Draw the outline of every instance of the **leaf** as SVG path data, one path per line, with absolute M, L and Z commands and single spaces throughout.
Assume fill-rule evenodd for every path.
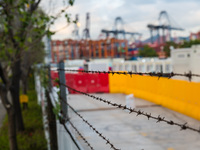
M 53 19 L 55 19 L 57 18 L 53 16 L 49 16 Z
M 74 20 L 73 23 L 75 24 L 79 21 L 76 20 Z
M 26 40 L 30 43 L 32 42 L 32 38 L 30 37 Z
M 6 25 L 4 23 L 4 30 L 6 34 L 8 31 L 8 29 Z
M 47 33 L 47 37 L 49 38 L 56 33 L 54 32 L 52 32 L 48 30 Z
M 8 52 L 11 53 L 13 52 L 13 49 L 12 48 L 8 48 Z
M 72 22 L 71 21 L 70 14 L 65 14 L 65 18 L 66 18 L 68 23 Z
M 2 50 L 5 46 L 5 43 L 0 43 L 0 47 Z
M 15 34 L 14 39 L 17 41 L 21 40 L 20 39 L 20 37 L 16 35 Z
M 61 109 L 59 102 L 55 101 L 56 105 L 53 109 L 54 114 L 55 114 L 57 120 L 59 118 L 59 114 Z
M 69 0 L 69 3 L 72 7 L 73 5 L 75 0 Z

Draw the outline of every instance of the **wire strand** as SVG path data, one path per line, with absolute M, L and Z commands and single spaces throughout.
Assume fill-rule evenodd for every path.
M 91 145 L 86 139 L 79 131 L 70 120 L 68 121 L 72 127 L 79 135 L 88 146 L 91 150 L 95 150 L 94 149 Z
M 115 147 L 111 142 L 110 142 L 108 138 L 107 138 L 95 128 L 94 129 L 93 125 L 90 124 L 87 120 L 83 118 L 83 116 L 78 113 L 72 106 L 67 103 L 69 107 L 76 115 L 80 117 L 83 121 L 84 122 L 97 134 L 105 141 L 106 141 L 106 144 L 108 144 L 112 147 L 109 147 L 115 150 L 121 150 L 116 148 Z
M 173 73 L 175 72 L 168 73 L 156 72 L 158 73 L 150 72 L 141 72 L 125 71 L 90 71 L 80 70 L 64 69 L 57 69 L 58 71 L 60 70 L 68 72 L 75 72 L 90 73 L 106 74 L 110 74 L 115 75 L 115 74 L 122 75 L 130 75 L 132 78 L 132 75 L 141 75 L 156 76 L 159 78 L 162 77 L 167 77 L 169 79 L 175 76 L 179 76 L 186 77 L 190 80 L 188 81 L 191 81 L 192 77 L 200 77 L 200 75 L 198 74 L 192 74 L 192 72 L 182 74 L 180 73 Z
M 70 107 L 68 108 L 72 108 L 70 109 L 83 120 L 93 131 L 99 135 L 102 139 L 106 141 L 107 142 L 105 143 L 110 145 L 112 149 L 117 150 L 121 150 L 116 148 L 115 147 L 109 140 L 110 139 L 108 139 L 104 136 L 103 135 L 102 133 L 101 133 L 95 128 L 85 119 L 81 116 L 83 115 L 81 115 L 70 105 L 66 101 L 62 100 L 60 96 L 58 97 Z M 82 135 L 81 137 L 81 134 L 78 130 L 74 128 L 75 126 L 74 127 L 70 120 L 68 120 L 68 121 L 77 132 L 88 146 L 93 150 L 93 148 L 86 140 Z M 51 79 L 52 81 L 52 78 Z M 55 102 L 55 99 L 54 100 Z

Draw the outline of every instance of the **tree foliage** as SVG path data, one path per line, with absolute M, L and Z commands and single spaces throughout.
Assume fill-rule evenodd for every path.
M 168 57 L 170 57 L 170 53 L 171 49 L 182 48 L 189 48 L 193 45 L 200 44 L 200 40 L 198 39 L 194 40 L 186 41 L 184 41 L 180 43 L 176 43 L 172 41 L 168 42 L 165 43 L 164 49 L 163 49 L 167 56 Z
M 172 41 L 168 42 L 166 42 L 164 47 L 163 50 L 168 58 L 169 57 L 172 55 L 170 53 L 171 49 L 177 48 L 180 46 L 178 44 Z
M 19 100 L 20 79 L 22 75 L 22 71 L 24 66 L 38 60 L 33 60 L 38 56 L 32 57 L 35 52 L 41 50 L 41 40 L 45 35 L 51 37 L 55 32 L 50 31 L 50 26 L 55 23 L 57 18 L 64 14 L 68 23 L 72 22 L 71 21 L 70 16 L 66 11 L 69 6 L 73 6 L 74 0 L 68 0 L 68 5 L 55 14 L 55 16 L 49 16 L 42 11 L 39 6 L 42 0 L 0 0 L 0 76 L 1 80 L 0 85 L 0 93 L 1 99 L 6 110 L 8 114 L 9 125 L 10 149 L 17 150 L 16 129 L 23 132 L 24 128 L 23 122 Z M 7 93 L 11 93 L 9 97 Z
M 147 45 L 144 46 L 144 47 L 139 50 L 139 56 L 144 57 L 157 57 L 158 56 L 155 50 Z
M 184 42 L 180 44 L 180 48 L 188 48 L 192 46 L 193 45 L 200 44 L 200 39 L 195 39 L 197 40 L 183 41 Z

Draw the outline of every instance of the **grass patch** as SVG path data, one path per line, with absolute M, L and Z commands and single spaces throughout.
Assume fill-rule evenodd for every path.
M 44 133 L 42 118 L 42 113 L 41 108 L 37 103 L 37 96 L 35 90 L 33 76 L 29 81 L 29 86 L 28 95 L 29 99 L 28 106 L 28 110 L 23 110 L 22 114 L 23 114 L 24 123 L 25 127 L 25 131 L 21 133 L 17 133 L 17 138 L 18 146 L 19 150 L 47 150 L 47 143 L 45 138 Z M 4 120 L 3 126 L 1 127 L 0 132 L 0 150 L 9 150 L 8 130 L 7 125 L 8 127 L 8 122 L 7 115 Z

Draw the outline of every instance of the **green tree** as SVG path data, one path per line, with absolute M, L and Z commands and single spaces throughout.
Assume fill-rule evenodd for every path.
M 155 50 L 147 45 L 146 45 L 141 49 L 139 51 L 139 56 L 144 57 L 157 57 L 158 56 Z
M 50 31 L 50 26 L 55 23 L 56 19 L 62 14 L 65 14 L 68 24 L 71 20 L 69 14 L 66 13 L 68 6 L 62 9 L 54 16 L 48 16 L 38 9 L 40 4 L 42 0 L 0 0 L 0 79 L 1 77 L 0 86 L 0 94 L 2 102 L 6 110 L 8 115 L 9 141 L 11 150 L 17 150 L 18 148 L 16 138 L 16 129 L 19 131 L 23 131 L 24 127 L 19 100 L 20 78 L 22 74 L 21 70 L 24 58 L 29 59 L 31 55 L 25 55 L 25 53 L 30 51 L 31 47 L 35 47 L 41 40 L 44 35 L 50 36 L 55 33 Z M 74 1 L 75 0 L 68 0 L 68 4 L 72 6 Z
M 40 40 L 37 45 L 33 45 L 35 46 L 29 48 L 28 51 L 24 51 L 22 55 L 21 73 L 22 89 L 23 94 L 27 94 L 28 82 L 28 80 L 29 74 L 31 70 L 31 66 L 38 63 L 43 63 L 43 62 L 45 55 L 44 45 Z
M 164 47 L 163 50 L 166 54 L 167 57 L 170 57 L 170 52 L 172 48 L 177 48 L 180 46 L 178 44 L 172 41 L 168 42 L 166 42 Z
M 188 48 L 192 46 L 193 45 L 200 44 L 200 40 L 198 39 L 195 40 L 185 41 L 184 42 L 180 44 L 180 48 Z

